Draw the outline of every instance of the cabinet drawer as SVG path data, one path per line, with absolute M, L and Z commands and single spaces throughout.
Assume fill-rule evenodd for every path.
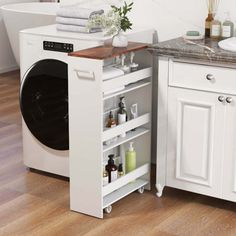
M 236 69 L 229 68 L 225 68 L 213 66 L 201 65 L 187 63 L 179 62 L 175 62 L 171 61 L 169 65 L 169 86 L 171 86 L 201 90 L 226 93 L 236 94 Z

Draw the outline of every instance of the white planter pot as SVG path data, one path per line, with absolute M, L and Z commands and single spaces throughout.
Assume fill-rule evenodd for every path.
M 127 47 L 128 45 L 128 40 L 127 38 L 121 30 L 118 34 L 113 37 L 113 39 L 112 46 L 115 47 Z

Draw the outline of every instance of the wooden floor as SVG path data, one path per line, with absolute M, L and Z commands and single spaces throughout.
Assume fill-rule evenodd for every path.
M 28 235 L 57 236 L 84 235 L 88 236 L 111 235 L 144 236 L 154 235 L 173 236 L 178 235 L 182 236 L 186 235 L 201 236 L 207 235 L 218 236 L 236 235 L 236 204 L 221 200 L 207 197 L 182 191 L 166 188 L 163 197 L 159 199 L 155 196 L 155 187 L 152 192 L 146 192 L 142 195 L 134 193 L 124 199 L 113 205 L 113 210 L 110 215 L 106 215 L 104 221 L 69 211 L 69 183 L 67 179 L 59 178 L 34 171 L 30 171 L 23 165 L 22 160 L 21 121 L 18 101 L 19 77 L 19 72 L 8 73 L 0 76 L 0 235 Z

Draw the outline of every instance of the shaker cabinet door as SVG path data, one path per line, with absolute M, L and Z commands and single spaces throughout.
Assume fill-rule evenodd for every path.
M 236 202 L 236 97 L 234 96 L 228 96 L 226 100 L 227 102 L 225 118 L 225 132 L 224 136 L 225 142 L 224 154 L 223 163 L 223 175 L 222 194 L 222 198 L 225 199 Z
M 169 88 L 168 121 L 168 135 L 167 158 L 167 186 L 217 197 L 220 197 L 221 191 L 221 176 L 222 170 L 221 161 L 223 153 L 223 140 L 225 103 L 221 102 L 218 94 L 177 88 Z

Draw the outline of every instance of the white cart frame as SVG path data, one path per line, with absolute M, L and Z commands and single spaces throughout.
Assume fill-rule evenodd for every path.
M 106 81 L 102 80 L 104 60 L 69 56 L 68 70 L 69 76 L 69 122 L 70 144 L 70 203 L 71 210 L 100 218 L 103 218 L 103 209 L 107 212 L 111 212 L 111 205 L 125 196 L 137 190 L 142 194 L 143 188 L 150 189 L 151 138 L 152 80 L 152 66 L 151 68 L 152 57 L 145 49 L 137 53 L 136 59 L 143 68 L 135 72 L 113 79 Z M 102 185 L 103 159 L 105 154 L 118 146 L 123 152 L 123 157 L 128 144 L 130 140 L 134 140 L 137 154 L 137 169 L 132 172 L 127 174 L 104 187 Z M 104 101 L 123 94 L 127 97 L 127 106 L 137 101 L 139 108 L 139 117 L 113 128 L 104 131 Z M 126 131 L 128 135 L 124 138 L 118 138 L 116 142 L 104 147 L 103 142 L 119 135 Z M 108 95 L 103 93 L 125 85 L 124 90 Z M 135 128 L 135 131 L 128 132 Z

